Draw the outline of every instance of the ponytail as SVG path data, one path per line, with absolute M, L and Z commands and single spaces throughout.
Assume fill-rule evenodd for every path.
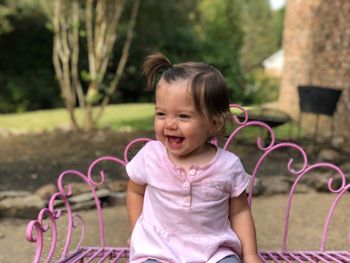
M 145 76 L 147 80 L 147 88 L 148 90 L 152 90 L 154 89 L 162 74 L 168 69 L 173 67 L 169 59 L 164 56 L 163 54 L 159 53 L 154 53 L 156 54 L 149 55 L 146 59 L 143 65 L 143 73 Z

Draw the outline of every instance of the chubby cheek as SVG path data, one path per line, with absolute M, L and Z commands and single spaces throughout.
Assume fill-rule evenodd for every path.
M 154 126 L 156 137 L 158 140 L 162 141 L 164 140 L 163 133 L 163 126 L 159 120 L 155 120 L 154 125 Z

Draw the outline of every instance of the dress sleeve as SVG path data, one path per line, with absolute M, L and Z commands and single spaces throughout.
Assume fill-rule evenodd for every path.
M 147 178 L 145 170 L 146 157 L 147 155 L 146 153 L 150 145 L 146 144 L 133 158 L 126 166 L 126 171 L 130 179 L 134 182 L 138 184 L 143 185 L 147 183 Z
M 240 160 L 238 159 L 237 159 L 232 167 L 233 168 L 232 175 L 233 177 L 231 181 L 232 182 L 231 187 L 231 198 L 233 198 L 238 196 L 245 190 L 249 183 L 249 177 L 245 171 L 243 166 Z

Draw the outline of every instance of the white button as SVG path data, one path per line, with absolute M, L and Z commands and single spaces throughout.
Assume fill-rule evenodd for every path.
M 192 169 L 189 171 L 190 176 L 191 175 L 192 176 L 196 174 L 196 171 Z
M 190 184 L 189 185 L 189 181 L 188 183 L 187 181 L 183 183 L 183 186 L 184 188 L 188 188 Z

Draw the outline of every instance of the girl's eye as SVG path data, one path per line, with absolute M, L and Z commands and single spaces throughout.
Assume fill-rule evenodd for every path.
M 155 116 L 156 114 L 156 117 L 163 117 L 166 115 L 162 112 L 156 112 Z
M 180 114 L 179 117 L 181 119 L 189 119 L 190 117 L 190 115 L 184 114 Z

